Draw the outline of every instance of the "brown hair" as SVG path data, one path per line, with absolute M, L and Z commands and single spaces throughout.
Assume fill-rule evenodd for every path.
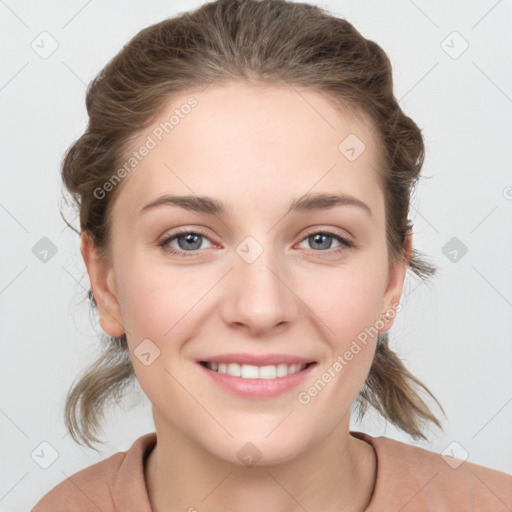
M 276 0 L 219 0 L 143 29 L 126 44 L 89 85 L 86 100 L 89 123 L 85 133 L 69 147 L 63 159 L 62 178 L 80 212 L 80 230 L 88 232 L 101 256 L 108 257 L 108 247 L 111 206 L 121 188 L 122 183 L 104 196 L 95 194 L 124 162 L 131 144 L 175 95 L 212 83 L 244 82 L 305 87 L 326 94 L 340 107 L 368 115 L 377 134 L 381 159 L 379 171 L 385 194 L 387 244 L 391 263 L 405 256 L 405 237 L 412 228 L 408 215 L 411 193 L 419 177 L 424 158 L 424 146 L 421 131 L 413 121 L 403 113 L 393 93 L 392 70 L 388 57 L 376 43 L 365 38 L 348 22 L 312 5 Z M 88 444 L 100 442 L 95 435 L 101 423 L 107 401 L 111 399 L 117 402 L 124 388 L 134 377 L 125 334 L 119 338 L 103 337 L 103 353 L 71 386 L 65 404 L 65 423 L 75 441 Z M 440 423 L 419 395 L 418 390 L 424 390 L 439 404 L 430 391 L 406 369 L 388 345 L 388 336 L 380 334 L 372 367 L 356 402 L 361 416 L 369 403 L 395 425 L 415 438 L 426 438 L 422 431 L 423 424 L 430 421 L 441 428 Z M 436 272 L 413 247 L 408 267 L 423 280 Z M 89 289 L 91 303 L 96 306 L 93 294 Z

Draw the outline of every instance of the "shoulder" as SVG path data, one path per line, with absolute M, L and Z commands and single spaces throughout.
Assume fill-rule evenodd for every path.
M 83 512 L 93 510 L 102 510 L 102 512 L 112 512 L 118 509 L 121 504 L 131 500 L 139 506 L 141 511 L 146 510 L 148 504 L 144 478 L 144 456 L 148 449 L 153 446 L 156 441 L 156 433 L 150 433 L 138 438 L 126 452 L 118 452 L 103 460 L 85 468 L 69 476 L 49 491 L 31 508 L 29 512 Z
M 407 512 L 433 510 L 437 512 L 475 511 L 510 511 L 512 504 L 512 475 L 467 461 L 445 456 L 434 452 L 385 437 L 374 437 L 356 431 L 355 436 L 369 443 L 374 447 L 377 457 L 377 478 L 374 493 L 367 512 L 396 511 Z
M 58 512 L 66 510 L 81 510 L 98 509 L 103 510 L 104 507 L 113 505 L 111 493 L 112 482 L 119 470 L 126 452 L 119 452 L 104 460 L 83 469 L 69 476 L 44 495 L 31 510 L 31 512 Z

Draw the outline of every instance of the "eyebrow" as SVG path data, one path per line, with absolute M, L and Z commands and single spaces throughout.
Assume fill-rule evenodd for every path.
M 318 193 L 314 194 L 307 194 L 292 201 L 287 213 L 296 212 L 303 212 L 329 209 L 334 207 L 347 205 L 359 207 L 371 217 L 372 212 L 369 206 L 362 201 L 352 196 L 340 193 Z M 139 215 L 155 208 L 163 206 L 174 206 L 182 208 L 186 210 L 214 215 L 223 215 L 227 213 L 227 208 L 223 203 L 213 198 L 205 196 L 178 196 L 165 194 L 147 204 L 140 210 Z

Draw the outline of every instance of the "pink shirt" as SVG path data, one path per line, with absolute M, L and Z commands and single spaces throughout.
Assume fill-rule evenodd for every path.
M 465 461 L 455 469 L 444 460 L 439 454 L 385 437 L 375 437 L 359 432 L 350 432 L 353 436 L 371 444 L 377 456 L 377 479 L 371 500 L 365 512 L 470 512 L 503 512 L 512 510 L 512 475 Z M 127 452 L 119 452 L 70 476 L 45 494 L 31 510 L 31 512 L 89 512 L 93 511 L 110 512 L 152 512 L 144 480 L 144 468 L 145 458 L 156 444 L 156 433 L 152 432 L 137 438 Z

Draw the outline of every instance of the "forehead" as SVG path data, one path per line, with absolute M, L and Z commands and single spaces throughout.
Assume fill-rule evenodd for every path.
M 368 203 L 382 202 L 378 169 L 379 151 L 372 124 L 364 114 L 355 115 L 338 109 L 327 96 L 315 91 L 292 87 L 258 86 L 239 84 L 209 86 L 203 90 L 195 90 L 173 97 L 159 112 L 154 122 L 135 139 L 130 152 L 139 153 L 122 185 L 123 189 L 113 209 L 130 210 L 133 215 L 149 200 L 164 192 L 185 195 L 209 195 L 229 204 L 265 201 L 275 206 L 289 204 L 289 199 L 311 192 L 341 192 L 354 195 Z

